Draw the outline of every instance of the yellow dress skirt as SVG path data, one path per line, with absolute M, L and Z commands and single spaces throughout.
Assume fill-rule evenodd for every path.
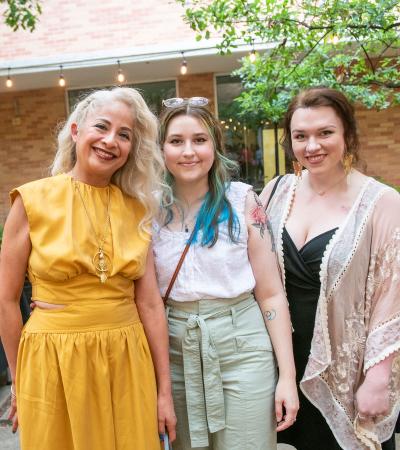
M 98 300 L 76 301 L 69 303 L 62 309 L 46 309 L 36 308 L 23 331 L 19 348 L 17 370 L 17 402 L 22 450 L 160 450 L 160 444 L 157 427 L 157 409 L 155 376 L 147 341 L 133 299 L 120 300 Z

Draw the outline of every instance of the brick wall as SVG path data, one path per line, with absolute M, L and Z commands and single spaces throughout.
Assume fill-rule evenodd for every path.
M 194 33 L 182 19 L 184 8 L 175 1 L 165 0 L 130 1 L 122 0 L 108 0 L 104 2 L 99 2 L 79 0 L 53 0 L 41 2 L 43 11 L 34 33 L 22 30 L 14 32 L 3 24 L 0 28 L 0 60 L 12 60 L 43 57 L 74 55 L 87 52 L 96 52 L 100 54 L 109 50 L 122 49 L 153 45 L 165 45 L 171 43 L 178 43 L 189 39 L 194 42 Z M 0 14 L 5 9 L 3 5 L 0 9 Z
M 214 87 L 214 77 L 212 73 L 205 73 L 201 74 L 196 74 L 181 76 L 178 79 L 178 96 L 184 98 L 197 97 L 195 96 L 205 97 L 209 99 L 211 103 L 209 103 L 211 111 L 215 112 L 215 104 L 214 100 L 215 96 Z
M 400 185 L 400 106 L 381 111 L 367 110 L 358 110 L 356 115 L 358 120 L 360 140 L 360 155 L 362 160 L 366 165 L 367 174 L 381 177 L 388 182 L 393 184 Z
M 46 176 L 55 151 L 55 129 L 57 124 L 65 119 L 65 95 L 61 88 L 0 94 L 0 223 L 4 223 L 5 218 L 9 208 L 8 193 L 10 189 L 25 182 Z M 357 115 L 360 132 L 361 149 L 360 154 L 367 167 L 367 174 L 381 177 L 391 183 L 400 185 L 400 106 L 382 111 L 358 110 Z M 183 97 L 204 96 L 210 99 L 214 99 L 214 83 L 212 73 L 196 75 L 188 75 L 178 79 L 178 95 Z M 214 108 L 213 100 L 210 108 Z
M 52 161 L 55 149 L 55 129 L 57 124 L 65 119 L 65 99 L 63 90 L 59 88 L 51 89 L 0 94 L 0 223 L 4 223 L 5 218 L 9 208 L 8 192 L 12 188 L 29 181 L 47 176 L 49 166 Z

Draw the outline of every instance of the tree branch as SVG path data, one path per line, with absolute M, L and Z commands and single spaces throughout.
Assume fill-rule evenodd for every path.
M 289 22 L 298 25 L 302 26 L 310 31 L 321 31 L 331 29 L 332 25 L 320 26 L 311 25 L 303 21 L 298 20 L 294 19 L 282 19 L 278 21 L 272 18 L 265 18 L 259 19 L 259 18 L 252 19 L 229 21 L 233 24 L 238 25 L 264 24 L 266 20 L 272 22 L 276 24 L 283 24 Z M 369 23 L 364 25 L 360 25 L 348 23 L 345 24 L 345 28 L 356 30 L 378 30 L 386 32 L 392 29 L 400 27 L 400 22 L 396 22 L 385 27 Z
M 359 40 L 357 36 L 352 32 L 350 32 L 351 34 L 358 43 L 362 49 L 370 66 L 371 70 L 374 75 L 376 74 L 376 70 L 375 66 L 372 61 L 367 51 L 364 46 Z
M 385 47 L 378 56 L 377 59 L 381 58 L 388 49 L 392 47 L 392 45 L 397 39 L 397 37 L 396 37 L 389 43 L 388 43 L 383 40 L 380 41 L 385 45 Z
M 297 69 L 304 61 L 315 49 L 319 44 L 332 30 L 330 29 L 315 43 L 299 61 L 296 65 L 290 72 L 287 76 L 288 79 Z

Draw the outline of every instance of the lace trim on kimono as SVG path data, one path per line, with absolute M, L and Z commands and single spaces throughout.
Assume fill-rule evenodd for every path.
M 349 222 L 354 219 L 354 212 L 360 205 L 371 180 L 367 179 L 363 185 L 358 196 L 344 222 L 332 236 L 323 254 L 320 270 L 320 276 L 321 286 L 317 314 L 320 320 L 315 329 L 312 346 L 314 349 L 320 339 L 318 339 L 318 334 L 322 333 L 325 346 L 325 353 L 327 353 L 327 363 L 330 364 L 332 359 L 332 351 L 330 341 L 328 322 L 328 314 L 327 310 L 328 304 L 334 292 L 339 285 L 341 280 L 347 269 L 356 251 L 360 237 L 363 231 L 369 215 L 364 219 L 364 222 L 355 239 L 351 252 L 347 256 L 346 260 L 341 262 L 337 270 L 338 274 L 330 288 L 328 288 L 328 270 L 335 272 L 335 268 L 329 267 L 330 257 L 336 246 L 336 244 Z M 318 351 L 321 351 L 320 346 Z
M 285 208 L 281 217 L 281 221 L 279 225 L 278 237 L 278 242 L 277 251 L 279 264 L 282 269 L 282 274 L 283 282 L 285 289 L 285 295 L 286 293 L 285 280 L 286 278 L 284 261 L 283 244 L 283 230 L 291 210 L 293 204 L 294 198 L 294 194 L 297 188 L 298 182 L 299 182 L 298 177 L 295 177 L 292 183 L 289 187 L 290 191 L 288 196 L 288 200 L 285 206 Z
M 381 446 L 378 437 L 374 431 L 367 428 L 369 424 L 369 420 L 368 422 L 363 421 L 358 417 L 354 424 L 354 430 L 357 437 L 369 450 L 381 450 Z
M 399 332 L 400 328 L 400 313 L 393 320 L 384 324 L 374 331 L 374 333 L 368 336 L 366 352 L 365 353 L 365 358 L 364 373 L 370 368 L 382 361 L 392 354 L 400 350 Z
M 272 199 L 267 211 L 272 227 L 273 234 L 277 251 L 277 257 L 284 289 L 286 295 L 284 258 L 283 249 L 283 228 L 290 211 L 294 197 L 294 193 L 298 182 L 297 178 L 292 175 L 288 175 L 281 180 L 277 188 L 277 191 Z M 286 197 L 286 202 L 282 207 L 279 203 L 279 200 L 282 196 Z M 270 214 L 270 211 L 275 209 L 274 214 Z M 281 218 L 277 224 L 276 217 Z M 276 209 L 275 205 L 279 205 Z
M 376 291 L 379 287 L 383 288 L 390 278 L 391 283 L 399 280 L 400 274 L 400 228 L 396 228 L 393 232 L 390 240 L 385 247 L 371 257 L 371 267 L 368 275 L 367 290 L 367 296 L 369 308 Z M 367 347 L 365 355 L 365 364 L 364 371 L 382 361 L 393 353 L 400 349 L 400 342 L 399 338 L 400 330 L 400 311 L 394 316 L 389 318 L 376 326 L 370 331 L 367 342 Z
M 365 450 L 365 448 L 356 437 L 354 431 L 353 424 L 341 402 L 336 399 L 331 390 L 322 373 L 321 375 L 312 379 L 305 381 L 301 381 L 300 386 L 303 393 L 313 405 L 319 409 L 332 431 L 339 445 L 344 449 L 361 450 Z
M 358 450 L 363 450 L 370 449 L 377 450 L 382 448 L 378 442 L 383 442 L 387 440 L 391 437 L 400 409 L 400 399 L 393 400 L 393 407 L 390 415 L 380 418 L 379 422 L 373 424 L 372 429 L 367 430 L 367 425 L 364 421 L 361 426 L 357 420 L 352 420 L 349 416 L 344 406 L 335 396 L 325 378 L 325 373 L 306 381 L 301 381 L 300 386 L 303 393 L 314 406 L 318 408 L 328 424 L 340 446 L 345 449 Z M 397 374 L 400 368 L 400 358 L 397 358 L 398 362 Z
M 366 195 L 368 188 L 372 180 L 371 179 L 367 179 L 361 189 L 350 211 L 347 216 L 345 221 L 340 228 L 340 234 L 342 234 L 351 220 L 354 220 L 354 213 L 358 207 L 359 208 L 367 212 L 362 212 L 364 215 L 363 219 L 353 240 L 353 244 L 350 253 L 347 254 L 345 260 L 341 262 L 341 267 L 330 287 L 324 286 L 328 292 L 326 297 L 329 301 L 338 287 L 352 260 L 357 250 L 360 239 L 364 232 L 368 220 L 374 209 L 376 203 L 384 191 L 382 190 L 380 194 L 376 196 L 372 202 L 365 202 L 363 197 Z M 321 264 L 321 274 L 325 273 L 325 281 L 327 277 L 329 257 L 334 247 L 335 242 L 333 242 L 330 249 L 329 254 L 326 251 L 327 257 L 324 253 L 324 259 Z M 322 286 L 322 279 L 321 281 L 321 288 Z

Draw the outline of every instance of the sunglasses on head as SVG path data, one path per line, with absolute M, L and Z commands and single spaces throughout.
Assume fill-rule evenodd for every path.
M 168 108 L 172 108 L 179 107 L 185 105 L 202 107 L 207 105 L 209 102 L 207 98 L 203 97 L 180 98 L 179 98 L 175 98 L 171 98 L 163 100 L 163 105 Z

